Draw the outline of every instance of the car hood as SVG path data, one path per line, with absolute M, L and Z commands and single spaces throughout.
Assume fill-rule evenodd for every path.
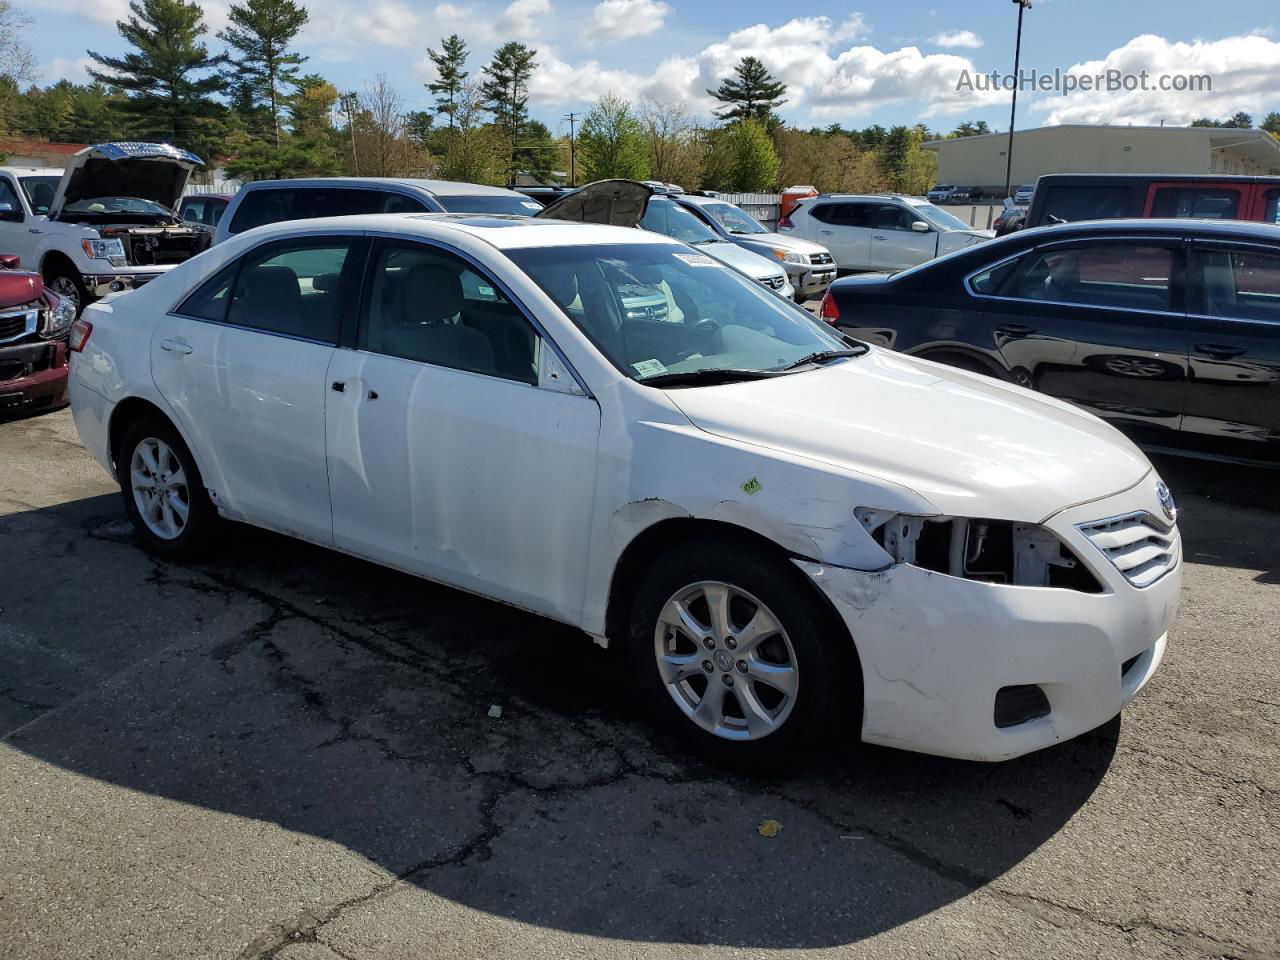
M 987 378 L 874 348 L 868 355 L 794 375 L 718 386 L 669 390 L 668 395 L 696 427 L 717 435 L 825 462 L 907 487 L 933 504 L 942 515 L 1039 522 L 1064 508 L 1114 494 L 1134 485 L 1151 470 L 1145 456 L 1117 430 L 1068 404 Z
M 773 232 L 770 233 L 733 235 L 736 242 L 746 243 L 772 249 L 779 249 L 809 255 L 830 252 L 828 248 L 818 243 L 798 237 Z
M 109 196 L 136 198 L 156 203 L 172 211 L 176 211 L 193 169 L 204 163 L 197 155 L 166 144 L 131 142 L 94 144 L 74 154 L 66 166 L 49 211 L 49 219 L 56 219 L 65 206 L 87 199 Z
M 44 289 L 42 277 L 38 274 L 22 271 L 0 270 L 0 309 L 24 306 L 41 298 Z
M 737 244 L 724 241 L 697 244 L 694 249 L 713 257 L 726 265 L 755 280 L 783 275 L 785 271 L 780 261 L 752 252 Z
M 638 181 L 621 179 L 595 181 L 551 203 L 532 216 L 536 218 L 566 220 L 635 228 L 645 214 L 649 200 L 656 193 L 653 188 Z

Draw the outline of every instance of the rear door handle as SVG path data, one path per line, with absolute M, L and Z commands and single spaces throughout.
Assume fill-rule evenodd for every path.
M 873 235 L 873 239 L 880 241 L 883 241 L 889 239 L 884 235 Z
M 1245 348 L 1219 344 L 1197 344 L 1194 348 L 1196 352 L 1215 359 L 1228 359 L 1239 356 L 1247 351 Z
M 335 392 L 341 393 L 345 391 L 345 381 L 335 381 L 331 383 L 331 389 Z
M 1027 325 L 1017 324 L 1001 324 L 995 328 L 997 332 L 1012 337 L 1024 337 L 1036 333 L 1036 328 Z
M 820 234 L 828 236 L 832 235 L 834 231 L 828 230 L 819 230 Z
M 160 342 L 161 349 L 170 352 L 178 353 L 184 355 L 190 354 L 194 351 L 190 344 L 178 339 L 165 339 Z

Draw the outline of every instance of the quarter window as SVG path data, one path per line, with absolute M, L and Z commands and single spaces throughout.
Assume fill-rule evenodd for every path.
M 1021 258 L 1017 258 L 992 266 L 972 277 L 969 284 L 974 293 L 992 296 L 1001 295 L 1011 278 L 1016 274 Z
M 375 247 L 359 345 L 364 350 L 415 361 L 536 384 L 538 335 L 525 317 L 492 280 L 479 273 L 458 256 L 424 244 L 383 241 Z
M 1253 251 L 1206 251 L 1202 255 L 1206 312 L 1212 316 L 1280 323 L 1280 255 Z
M 1263 196 L 1265 206 L 1263 217 L 1264 222 L 1275 224 L 1280 224 L 1280 188 L 1276 188 L 1265 192 Z
M 1012 296 L 1028 299 L 1102 307 L 1163 311 L 1170 309 L 1171 278 L 1174 265 L 1174 251 L 1166 247 L 1119 243 L 1092 247 L 1055 248 L 1028 255 L 1025 267 L 1012 283 Z

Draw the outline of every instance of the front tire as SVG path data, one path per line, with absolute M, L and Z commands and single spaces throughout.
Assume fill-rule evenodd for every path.
M 44 278 L 45 285 L 62 299 L 71 299 L 75 305 L 77 318 L 81 314 L 88 300 L 88 293 L 81 280 L 77 274 L 63 266 L 56 266 L 47 269 Z
M 862 681 L 855 654 L 846 633 L 801 573 L 785 562 L 735 545 L 690 545 L 659 556 L 641 581 L 634 604 L 628 648 L 629 660 L 647 711 L 680 745 L 720 762 L 756 771 L 781 769 L 841 738 L 848 718 L 861 717 Z
M 146 417 L 129 426 L 116 457 L 116 469 L 127 512 L 140 538 L 149 551 L 167 558 L 191 558 L 206 550 L 212 541 L 219 516 L 208 495 L 198 468 L 185 443 L 171 424 L 159 418 Z

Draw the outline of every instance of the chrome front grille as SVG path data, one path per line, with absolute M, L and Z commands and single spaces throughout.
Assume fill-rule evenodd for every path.
M 781 290 L 786 283 L 786 279 L 785 275 L 778 275 L 780 276 L 764 278 L 760 280 L 761 283 L 773 290 Z
M 1141 511 L 1117 517 L 1076 525 L 1085 537 L 1106 556 L 1131 584 L 1140 588 L 1151 586 L 1177 565 L 1177 538 L 1173 527 L 1162 523 L 1149 513 Z
M 809 260 L 811 265 L 829 265 L 834 263 L 833 257 L 827 253 L 819 253 L 815 254 L 811 254 Z
M 39 321 L 39 311 L 34 309 L 23 309 L 23 310 L 0 313 L 0 343 L 18 339 L 20 337 L 37 332 Z

